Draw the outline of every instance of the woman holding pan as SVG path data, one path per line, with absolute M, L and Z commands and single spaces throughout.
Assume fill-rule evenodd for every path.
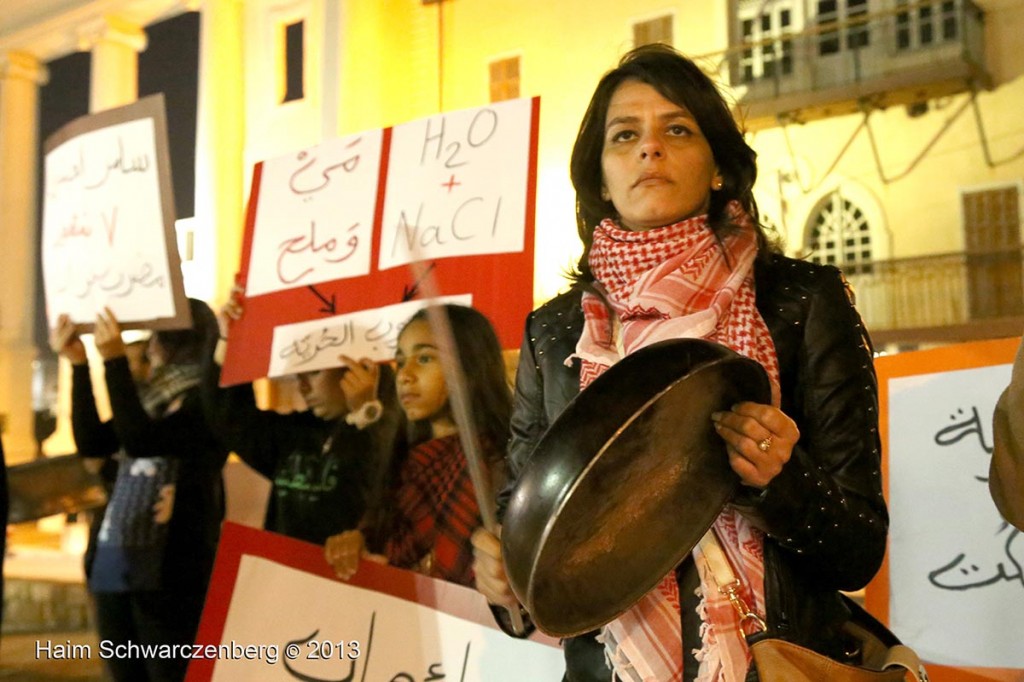
M 742 482 L 741 493 L 721 512 L 713 527 L 741 583 L 742 598 L 767 625 L 767 632 L 848 663 L 852 659 L 840 628 L 851 617 L 838 591 L 862 588 L 879 569 L 885 549 L 888 519 L 881 487 L 876 385 L 870 343 L 839 270 L 785 258 L 762 231 L 751 189 L 756 177 L 755 157 L 714 85 L 695 64 L 668 47 L 661 45 L 635 48 L 600 80 L 583 120 L 572 155 L 571 175 L 577 194 L 577 224 L 584 248 L 572 288 L 529 315 L 519 364 L 508 459 L 510 473 L 516 477 L 542 434 L 579 390 L 622 357 L 664 338 L 701 338 L 720 343 L 762 364 L 772 383 L 772 404 L 742 402 L 712 416 L 714 428 L 724 441 L 730 466 Z M 710 582 L 702 552 L 698 550 L 628 612 L 596 632 L 564 641 L 568 680 L 688 680 L 742 682 L 750 670 L 750 656 L 745 636 L 753 631 Z M 475 534 L 477 588 L 495 605 L 513 605 L 497 538 L 480 530 Z

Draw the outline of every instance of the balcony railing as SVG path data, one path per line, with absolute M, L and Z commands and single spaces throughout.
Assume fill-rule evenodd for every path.
M 969 253 L 956 253 L 846 265 L 843 270 L 855 293 L 857 308 L 873 336 L 890 341 L 962 340 L 1022 334 L 1024 326 L 1024 249 Z
M 797 32 L 782 32 L 762 40 L 734 45 L 723 53 L 708 56 L 704 67 L 717 71 L 718 79 L 734 88 L 740 115 L 750 131 L 772 126 L 788 120 L 802 121 L 898 104 L 910 104 L 979 87 L 988 87 L 990 80 L 984 66 L 983 13 L 971 0 L 925 0 L 896 4 L 889 10 L 812 24 Z

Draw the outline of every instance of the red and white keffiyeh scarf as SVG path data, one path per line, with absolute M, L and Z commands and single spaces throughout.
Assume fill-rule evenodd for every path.
M 719 243 L 702 215 L 668 226 L 642 232 L 625 231 L 608 219 L 595 229 L 589 263 L 597 284 L 616 315 L 612 320 L 601 296 L 585 292 L 582 303 L 586 322 L 574 356 L 581 358 L 581 389 L 623 356 L 658 341 L 675 338 L 700 338 L 718 342 L 763 364 L 772 382 L 773 403 L 778 405 L 778 365 L 773 342 L 755 303 L 753 265 L 757 252 L 756 234 L 751 219 L 736 201 L 729 205 L 730 221 L 741 228 Z M 682 679 L 683 649 L 678 586 L 674 571 L 630 610 L 605 627 L 600 637 L 618 677 L 627 681 L 671 682 Z M 742 626 L 734 608 L 714 586 L 701 553 L 694 550 L 703 596 L 698 611 L 702 619 L 699 682 L 742 682 L 750 662 Z M 762 534 L 729 506 L 714 523 L 720 542 L 744 586 L 742 596 L 759 614 L 764 615 Z

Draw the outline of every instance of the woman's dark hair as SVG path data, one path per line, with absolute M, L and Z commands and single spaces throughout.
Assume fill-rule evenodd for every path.
M 202 361 L 205 349 L 212 339 L 217 339 L 218 329 L 216 317 L 207 304 L 197 299 L 189 298 L 188 303 L 193 325 L 188 329 L 166 330 L 156 331 L 155 338 L 164 351 L 166 364 L 197 364 Z
M 491 446 L 490 451 L 495 452 L 502 448 L 508 437 L 511 408 L 511 395 L 506 376 L 500 343 L 490 322 L 483 314 L 471 307 L 451 304 L 437 306 L 448 317 L 454 342 L 462 368 L 467 390 L 467 401 L 472 408 L 475 425 L 478 435 L 483 442 Z M 410 439 L 414 444 L 429 436 L 429 430 L 423 431 L 426 424 L 415 424 L 411 426 Z M 425 308 L 415 313 L 406 323 L 403 329 L 413 322 L 428 320 L 429 311 Z
M 712 192 L 708 212 L 708 224 L 719 238 L 735 227 L 730 222 L 725 208 L 731 200 L 737 200 L 751 217 L 757 229 L 760 252 L 767 255 L 768 242 L 758 222 L 758 213 L 752 190 L 756 177 L 756 153 L 746 142 L 724 99 L 710 78 L 691 60 L 665 44 L 651 44 L 633 49 L 622 57 L 618 66 L 605 74 L 599 82 L 582 120 L 571 158 L 570 175 L 576 194 L 577 228 L 585 249 L 572 278 L 583 284 L 593 280 L 588 261 L 595 227 L 605 218 L 617 216 L 614 204 L 602 197 L 602 156 L 609 103 L 618 87 L 625 81 L 636 81 L 650 85 L 668 100 L 687 109 L 694 117 L 709 145 L 723 182 L 722 189 Z

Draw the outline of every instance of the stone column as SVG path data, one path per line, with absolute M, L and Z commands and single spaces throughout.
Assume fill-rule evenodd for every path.
M 243 61 L 244 20 L 242 0 L 205 0 L 201 5 L 201 29 L 196 160 L 195 233 L 195 258 L 201 268 L 213 270 L 212 299 L 217 304 L 226 299 L 239 263 L 244 216 L 245 179 L 249 177 L 249 169 L 245 168 L 244 146 L 245 136 L 245 109 Z
M 35 452 L 32 404 L 32 364 L 36 356 L 33 333 L 38 222 L 37 218 L 38 118 L 39 87 L 47 81 L 47 71 L 34 56 L 20 52 L 0 53 L 0 242 L 2 249 L 3 284 L 0 288 L 0 419 L 3 423 L 3 437 L 8 465 L 30 460 Z
M 144 29 L 116 17 L 106 17 L 86 24 L 78 31 L 79 49 L 91 51 L 90 112 L 96 112 L 134 102 L 138 95 L 138 53 L 146 49 L 148 42 Z

